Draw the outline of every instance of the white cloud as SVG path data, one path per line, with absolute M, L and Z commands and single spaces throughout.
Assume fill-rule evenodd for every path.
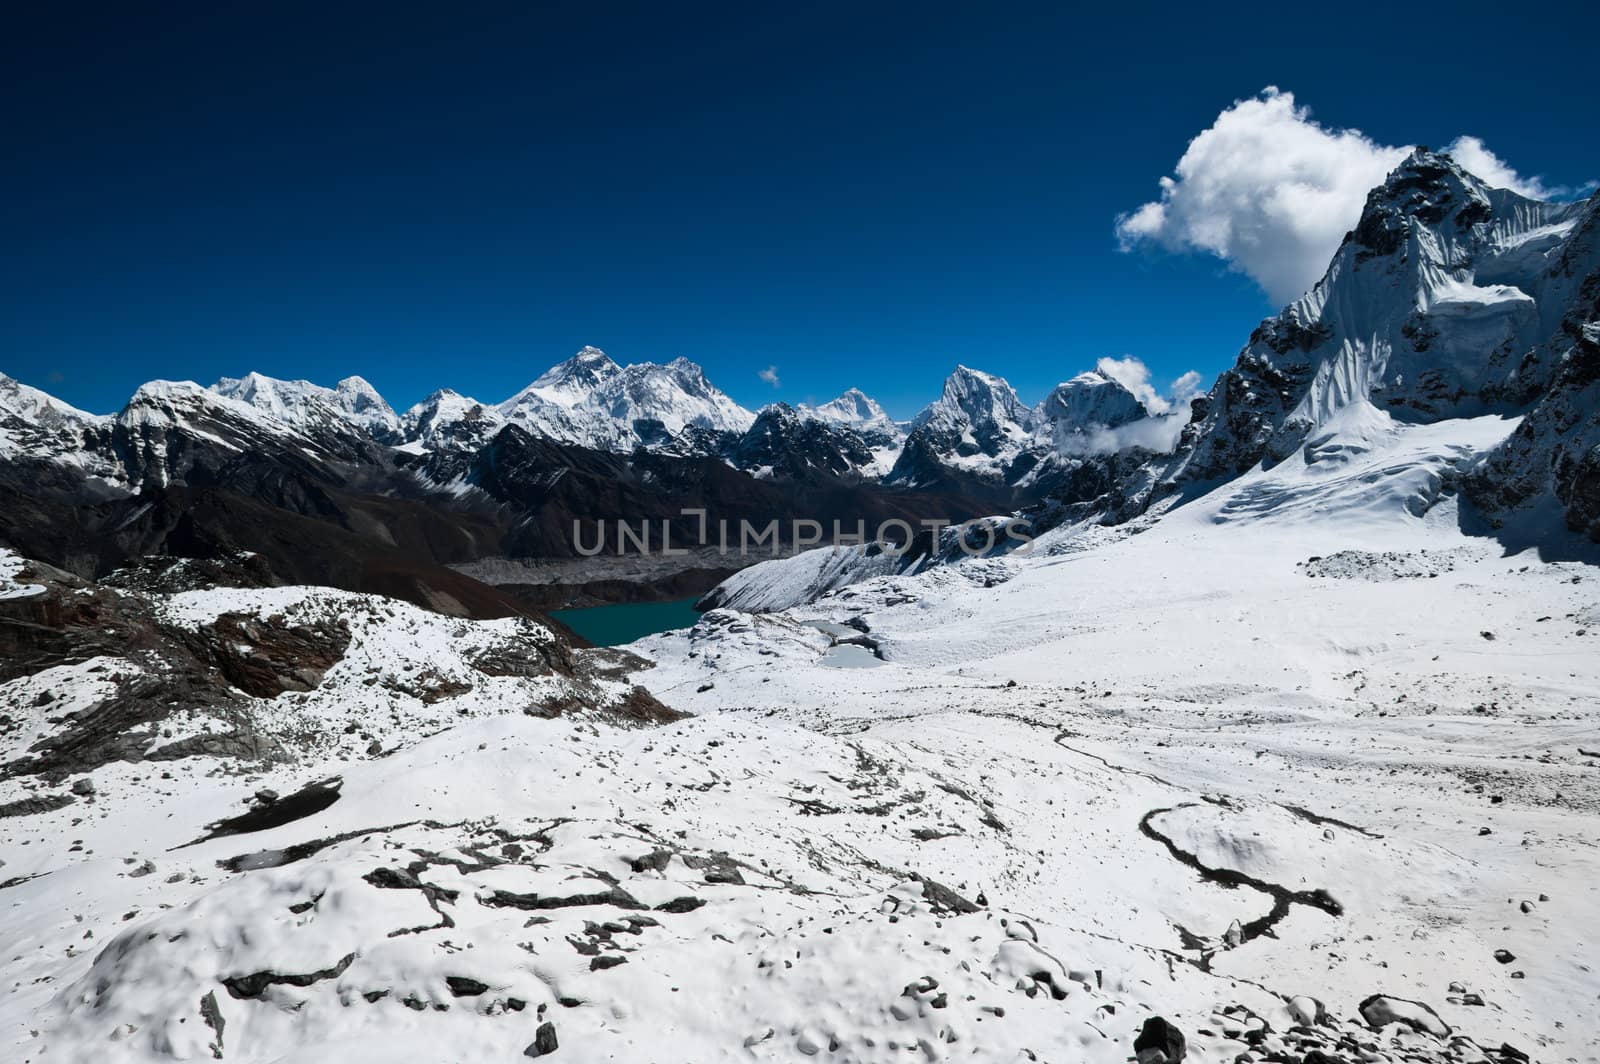
M 1175 448 L 1182 431 L 1189 419 L 1185 413 L 1172 412 L 1143 419 L 1112 428 L 1094 424 L 1086 430 L 1068 434 L 1058 441 L 1057 446 L 1062 453 L 1080 456 L 1115 453 L 1136 447 L 1162 454 L 1171 453 Z
M 1505 188 L 1535 199 L 1547 199 L 1566 194 L 1572 190 L 1560 186 L 1554 187 L 1546 186 L 1538 176 L 1524 178 L 1487 148 L 1481 139 L 1471 136 L 1460 136 L 1445 149 L 1460 165 L 1492 187 Z
M 1185 373 L 1175 380 L 1171 388 L 1173 406 L 1186 409 L 1191 400 L 1204 392 L 1203 379 L 1197 371 L 1192 370 Z
M 758 377 L 764 382 L 770 385 L 774 388 L 780 387 L 780 379 L 776 365 L 770 365 L 764 369 L 757 372 Z
M 1117 218 L 1116 231 L 1123 251 L 1149 242 L 1173 251 L 1203 251 L 1216 255 L 1257 282 L 1274 301 L 1287 304 L 1319 280 L 1344 234 L 1358 222 L 1367 194 L 1413 149 L 1381 145 L 1354 129 L 1328 129 L 1312 119 L 1307 108 L 1297 106 L 1292 94 L 1270 87 L 1256 97 L 1236 102 L 1190 142 L 1171 177 L 1160 178 L 1161 197 Z M 1488 184 L 1543 198 L 1563 191 L 1520 176 L 1473 137 L 1462 136 L 1448 147 L 1461 164 Z
M 1162 396 L 1154 387 L 1149 369 L 1140 359 L 1130 355 L 1119 359 L 1107 357 L 1099 358 L 1096 368 L 1099 372 L 1116 381 L 1134 395 L 1152 415 L 1165 414 L 1173 407 L 1174 401 Z M 1190 371 L 1175 381 L 1174 392 L 1180 383 L 1187 387 L 1197 387 L 1200 378 L 1198 372 Z
M 1174 381 L 1165 397 L 1154 387 L 1149 369 L 1139 358 L 1129 355 L 1121 358 L 1102 357 L 1097 362 L 1098 371 L 1115 380 L 1134 394 L 1150 413 L 1150 417 L 1112 428 L 1094 425 L 1083 431 L 1074 432 L 1058 440 L 1057 445 L 1063 453 L 1081 455 L 1115 453 L 1135 446 L 1159 453 L 1171 453 L 1189 417 L 1189 401 L 1202 391 L 1200 373 L 1190 370 Z

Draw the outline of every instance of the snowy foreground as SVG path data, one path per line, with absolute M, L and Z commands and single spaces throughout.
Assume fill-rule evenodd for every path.
M 521 714 L 507 695 L 424 739 L 390 727 L 375 750 L 337 743 L 270 771 L 241 775 L 202 758 L 97 769 L 92 799 L 1 823 L 0 1060 L 507 1061 L 547 1055 L 566 1061 L 1127 1061 L 1143 1021 L 1160 1014 L 1186 1032 L 1189 1061 L 1600 1060 L 1600 571 L 1462 535 L 1447 487 L 1458 464 L 1503 437 L 1511 424 L 1489 418 L 1402 430 L 1363 404 L 1351 407 L 1309 466 L 1299 456 L 1129 527 L 1052 532 L 1031 555 L 867 580 L 784 614 L 710 613 L 693 629 L 636 644 L 657 666 L 633 678 L 690 719 L 645 728 Z M 280 825 L 198 841 L 263 787 L 287 796 L 335 775 L 343 782 L 299 795 L 307 813 Z M 205 591 L 172 606 L 202 612 Z

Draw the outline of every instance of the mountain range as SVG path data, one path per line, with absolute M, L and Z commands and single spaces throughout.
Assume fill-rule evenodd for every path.
M 882 521 L 964 520 L 1044 499 L 1056 473 L 1094 461 L 1091 447 L 1071 447 L 1147 415 L 1137 400 L 1110 377 L 1091 372 L 1062 385 L 1035 409 L 1025 406 L 1003 379 L 959 366 L 936 401 L 909 423 L 898 423 L 859 389 L 816 407 L 773 404 L 753 412 L 740 407 L 688 360 L 620 366 L 598 349 L 585 348 L 506 400 L 492 405 L 443 389 L 399 413 L 359 376 L 330 387 L 251 374 L 203 387 L 191 382 L 150 381 L 115 415 L 89 414 L 9 378 L 0 377 L 0 489 L 18 500 L 0 519 L 0 536 L 26 554 L 92 578 L 147 554 L 212 555 L 243 549 L 266 556 L 281 579 L 398 594 L 429 606 L 443 601 L 474 615 L 512 610 L 506 589 L 543 607 L 596 591 L 609 578 L 591 571 L 542 590 L 471 587 L 464 566 L 498 560 L 576 560 L 576 528 L 617 522 L 669 524 L 676 543 L 695 543 L 699 523 L 682 511 L 704 509 L 715 518 L 760 528 L 777 519 L 786 550 L 795 519 L 877 527 Z M 699 557 L 700 591 L 748 559 Z M 664 571 L 661 590 L 684 591 L 682 571 Z M 646 587 L 606 593 L 651 594 Z
M 686 359 L 620 366 L 599 350 L 588 346 L 504 401 L 488 404 L 444 388 L 398 414 L 363 377 L 347 377 L 330 388 L 302 380 L 281 380 L 252 372 L 241 378 L 223 378 L 205 389 L 189 382 L 152 382 L 140 388 L 120 413 L 96 416 L 0 375 L 0 414 L 7 428 L 6 453 L 18 458 L 57 457 L 94 470 L 110 484 L 137 488 L 146 476 L 169 479 L 175 472 L 125 458 L 114 441 L 119 429 L 191 420 L 256 425 L 264 441 L 290 432 L 338 451 L 378 444 L 411 455 L 458 454 L 482 448 L 509 425 L 549 442 L 617 455 L 643 450 L 668 455 L 715 457 L 762 476 L 815 468 L 831 475 L 913 485 L 943 476 L 996 486 L 1020 486 L 1026 470 L 1048 454 L 1088 453 L 1095 434 L 1152 416 L 1125 385 L 1095 369 L 1057 386 L 1038 406 L 1026 406 L 1003 378 L 960 366 L 947 378 L 941 396 L 909 422 L 897 422 L 858 388 L 818 406 L 775 403 L 754 412 L 740 406 L 708 380 L 701 367 Z M 773 448 L 803 432 L 802 451 L 828 450 L 826 461 L 795 460 Z

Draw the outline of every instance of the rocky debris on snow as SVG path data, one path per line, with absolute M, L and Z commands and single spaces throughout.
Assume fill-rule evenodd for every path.
M 645 661 L 615 654 L 577 654 L 553 632 L 524 617 L 479 623 L 448 618 L 391 600 L 345 592 L 289 587 L 243 587 L 151 593 L 137 579 L 102 585 L 38 565 L 39 594 L 0 603 L 0 644 L 0 779 L 35 777 L 56 783 L 111 763 L 218 757 L 256 765 L 293 760 L 336 749 L 378 755 L 470 715 L 518 712 L 548 716 L 587 715 L 627 726 L 658 724 L 681 718 L 629 678 Z
M 1356 550 L 1343 550 L 1324 556 L 1311 557 L 1297 566 L 1306 576 L 1314 578 L 1355 579 L 1378 582 L 1436 577 L 1455 570 L 1456 562 L 1451 552 L 1372 552 Z
M 534 1041 L 524 1049 L 524 1055 L 531 1058 L 545 1057 L 555 1053 L 559 1047 L 556 1029 L 552 1022 L 546 1021 L 540 1025 L 536 1031 Z
M 1375 994 L 1363 1000 L 1358 1007 L 1363 1020 L 1374 1029 L 1382 1029 L 1394 1023 L 1440 1038 L 1448 1038 L 1452 1030 L 1430 1006 L 1420 1002 L 1379 994 Z
M 1146 1020 L 1133 1044 L 1137 1064 L 1179 1064 L 1186 1056 L 1186 1044 L 1183 1032 L 1160 1016 L 1153 1016 Z

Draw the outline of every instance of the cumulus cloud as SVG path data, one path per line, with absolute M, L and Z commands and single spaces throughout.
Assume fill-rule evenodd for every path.
M 1168 413 L 1113 427 L 1093 425 L 1085 430 L 1069 434 L 1057 441 L 1057 449 L 1064 454 L 1083 456 L 1114 453 L 1136 447 L 1162 454 L 1171 453 L 1175 448 L 1183 428 L 1188 421 L 1187 416 L 1177 413 Z
M 1172 177 L 1161 178 L 1161 198 L 1117 219 L 1117 233 L 1124 250 L 1149 240 L 1171 250 L 1199 250 L 1214 253 L 1254 279 L 1275 301 L 1286 302 L 1298 296 L 1320 277 L 1344 233 L 1355 225 L 1368 191 L 1408 154 L 1408 149 L 1381 146 L 1355 130 L 1328 130 L 1311 119 L 1308 109 L 1296 106 L 1293 95 L 1270 87 L 1255 98 L 1238 101 L 1190 142 Z
M 1460 165 L 1492 187 L 1505 188 L 1536 199 L 1547 199 L 1568 194 L 1573 190 L 1563 186 L 1546 186 L 1538 176 L 1524 178 L 1486 147 L 1481 139 L 1473 136 L 1460 136 L 1446 148 Z
M 1313 120 L 1308 109 L 1297 105 L 1293 95 L 1270 86 L 1256 97 L 1236 102 L 1190 142 L 1172 176 L 1160 178 L 1161 197 L 1117 218 L 1116 233 L 1124 251 L 1149 243 L 1173 251 L 1211 252 L 1254 280 L 1274 301 L 1287 304 L 1319 280 L 1343 236 L 1358 221 L 1366 196 L 1413 148 L 1380 144 L 1355 129 L 1329 129 Z M 1543 198 L 1565 191 L 1519 175 L 1485 147 L 1479 138 L 1462 136 L 1448 147 L 1460 163 L 1487 183 Z
M 1199 393 L 1201 378 L 1198 372 L 1191 370 L 1179 377 L 1172 385 L 1169 396 L 1163 396 L 1154 386 L 1149 368 L 1139 359 L 1131 355 L 1121 358 L 1102 357 L 1097 362 L 1097 371 L 1116 381 L 1133 394 L 1152 415 L 1163 415 L 1176 408 L 1186 409 L 1189 400 Z
M 1197 371 L 1192 370 L 1185 373 L 1175 380 L 1171 388 L 1173 406 L 1186 409 L 1191 400 L 1204 392 L 1203 379 Z
M 776 365 L 770 365 L 764 369 L 757 372 L 758 377 L 764 382 L 770 385 L 774 388 L 780 387 L 780 379 Z

